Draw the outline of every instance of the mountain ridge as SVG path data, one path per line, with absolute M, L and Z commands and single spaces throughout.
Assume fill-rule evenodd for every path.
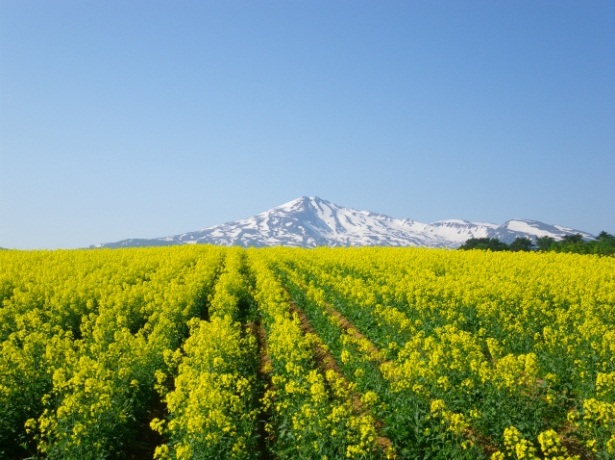
M 475 222 L 459 219 L 446 219 L 427 224 L 410 219 L 400 219 L 373 212 L 344 207 L 315 196 L 302 196 L 281 205 L 247 218 L 229 222 L 178 235 L 151 239 L 129 239 L 91 246 L 108 248 L 189 244 L 209 244 L 250 247 L 284 246 L 307 247 L 328 246 L 335 247 L 358 246 L 415 246 L 456 248 L 471 238 L 497 238 L 508 244 L 518 237 L 527 237 L 533 241 L 542 236 L 549 236 L 558 241 L 565 236 L 579 233 L 585 238 L 594 238 L 591 234 L 559 225 L 553 225 L 530 219 L 511 219 L 500 225 L 486 222 Z

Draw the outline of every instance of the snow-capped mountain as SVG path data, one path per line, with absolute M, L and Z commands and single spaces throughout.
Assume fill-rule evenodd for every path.
M 397 219 L 385 215 L 342 207 L 320 198 L 304 196 L 249 218 L 210 227 L 197 231 L 174 236 L 146 240 L 132 239 L 98 245 L 97 247 L 151 246 L 181 244 L 213 244 L 229 246 L 236 245 L 245 247 L 282 246 L 310 247 L 325 246 L 392 246 L 458 247 L 470 238 L 497 238 L 509 244 L 518 237 L 527 237 L 533 240 L 542 236 L 549 236 L 557 240 L 569 235 L 579 233 L 585 238 L 593 238 L 591 234 L 564 227 L 545 224 L 537 221 L 520 219 L 510 220 L 501 225 L 460 220 L 445 220 L 427 224 L 408 219 Z

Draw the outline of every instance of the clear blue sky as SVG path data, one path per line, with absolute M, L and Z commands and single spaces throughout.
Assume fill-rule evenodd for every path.
M 70 248 L 134 237 L 150 238 L 182 233 L 250 216 L 303 195 L 316 195 L 342 205 L 425 222 L 454 218 L 500 223 L 519 216 L 596 233 L 605 230 L 615 234 L 615 1 L 360 1 L 69 1 L 0 0 L 0 246 L 19 248 Z

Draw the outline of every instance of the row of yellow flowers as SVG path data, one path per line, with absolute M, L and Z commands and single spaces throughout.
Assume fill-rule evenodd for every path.
M 264 409 L 269 418 L 266 428 L 271 446 L 271 452 L 278 458 L 309 458 L 317 459 L 352 458 L 376 458 L 376 433 L 371 415 L 355 411 L 351 393 L 353 389 L 344 382 L 341 376 L 332 369 L 321 372 L 315 362 L 314 349 L 323 345 L 318 337 L 310 333 L 304 333 L 299 317 L 290 311 L 290 297 L 274 274 L 271 267 L 278 254 L 274 251 L 255 251 L 249 253 L 256 280 L 254 297 L 257 301 L 267 335 L 267 351 L 271 360 L 271 385 L 266 389 L 264 397 Z
M 228 250 L 224 269 L 216 283 L 208 304 L 207 319 L 194 318 L 189 321 L 190 335 L 180 350 L 167 355 L 167 362 L 174 378 L 172 390 L 167 389 L 168 376 L 160 370 L 157 375 L 159 392 L 163 395 L 169 415 L 168 419 L 155 418 L 150 426 L 169 441 L 157 447 L 154 458 L 186 460 L 194 458 L 207 459 L 239 459 L 258 458 L 260 452 L 256 449 L 258 420 L 256 366 L 258 355 L 255 337 L 238 320 L 242 313 L 240 308 L 249 294 L 248 280 L 245 276 L 245 253 L 235 248 Z

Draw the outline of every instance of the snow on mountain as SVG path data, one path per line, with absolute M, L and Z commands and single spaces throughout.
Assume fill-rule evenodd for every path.
M 148 240 L 134 239 L 100 245 L 97 247 L 116 247 L 184 244 L 213 244 L 229 246 L 236 245 L 245 247 L 282 246 L 310 247 L 325 246 L 397 246 L 458 247 L 470 238 L 497 238 L 510 244 L 517 237 L 527 237 L 533 240 L 542 236 L 550 236 L 557 240 L 567 235 L 579 233 L 585 238 L 593 238 L 589 234 L 564 227 L 545 224 L 537 221 L 520 219 L 510 220 L 501 225 L 453 219 L 426 224 L 409 219 L 396 219 L 385 215 L 342 207 L 320 198 L 303 196 L 267 211 L 248 218 L 178 235 Z
M 509 244 L 514 241 L 517 237 L 523 236 L 534 240 L 539 237 L 551 237 L 557 240 L 562 239 L 565 235 L 581 234 L 584 239 L 593 238 L 593 236 L 585 232 L 563 227 L 546 224 L 535 220 L 519 219 L 513 219 L 506 222 L 494 230 L 492 237 L 497 238 L 502 241 Z

